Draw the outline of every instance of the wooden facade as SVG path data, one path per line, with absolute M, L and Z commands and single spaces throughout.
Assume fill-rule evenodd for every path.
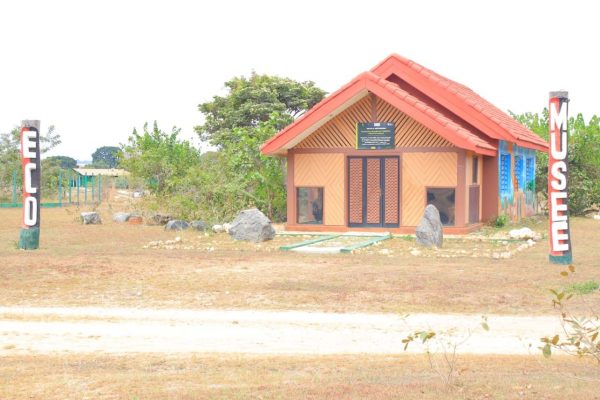
M 406 233 L 413 232 L 421 217 L 427 202 L 426 188 L 455 188 L 456 197 L 455 224 L 444 229 L 448 232 L 459 233 L 478 227 L 481 220 L 481 212 L 478 206 L 476 222 L 468 222 L 470 180 L 467 185 L 467 176 L 472 174 L 472 159 L 465 150 L 456 147 L 420 123 L 376 96 L 367 94 L 288 151 L 288 230 L 382 230 Z M 395 149 L 385 150 L 355 150 L 356 124 L 360 122 L 382 120 L 395 122 Z M 322 225 L 303 225 L 297 223 L 296 189 L 300 187 L 322 187 L 324 192 L 323 210 L 324 220 Z M 374 178 L 367 180 L 367 193 L 364 206 L 360 180 L 367 173 L 378 175 Z M 397 173 L 397 179 L 380 177 L 383 170 L 389 174 Z M 366 215 L 357 216 L 355 211 L 359 202 Z M 481 191 L 478 190 L 476 201 L 481 204 Z M 380 187 L 385 187 L 385 198 L 380 201 L 382 193 Z M 479 172 L 483 168 L 479 157 Z M 476 184 L 481 185 L 481 173 Z M 353 180 L 354 170 L 359 176 Z M 384 185 L 379 185 L 381 178 Z M 371 189 L 368 184 L 376 186 Z

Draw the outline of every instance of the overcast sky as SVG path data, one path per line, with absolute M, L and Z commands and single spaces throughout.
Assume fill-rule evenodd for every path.
M 174 1 L 17 1 L 0 2 L 0 133 L 6 133 L 23 119 L 41 119 L 42 131 L 54 124 L 64 141 L 52 154 L 89 160 L 96 147 L 125 143 L 133 128 L 155 120 L 166 131 L 175 125 L 199 146 L 192 128 L 203 121 L 197 105 L 223 93 L 223 83 L 233 77 L 257 72 L 283 76 L 302 81 L 311 80 L 330 93 L 392 53 L 398 53 L 471 88 L 504 110 L 538 112 L 547 104 L 549 90 L 568 89 L 571 99 L 570 114 L 583 113 L 586 119 L 599 112 L 600 66 L 600 3 L 592 1 L 379 1 L 373 0 L 351 1 Z

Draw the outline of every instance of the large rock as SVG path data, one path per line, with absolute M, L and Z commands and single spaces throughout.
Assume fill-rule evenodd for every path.
M 81 212 L 80 217 L 82 223 L 85 224 L 101 224 L 102 222 L 100 216 L 97 212 Z
M 256 242 L 261 242 L 272 239 L 275 235 L 275 229 L 272 227 L 271 222 L 262 212 L 255 208 L 241 211 L 235 219 L 230 225 L 229 232 L 230 236 L 235 240 L 244 240 Z
M 443 232 L 439 212 L 436 207 L 430 204 L 426 206 L 422 219 L 416 229 L 416 238 L 418 244 L 428 247 L 442 247 L 443 241 Z
M 190 226 L 188 222 L 181 220 L 169 220 L 165 226 L 165 230 L 179 230 L 179 231 L 188 229 Z
M 190 227 L 195 230 L 201 231 L 205 231 L 207 228 L 206 224 L 202 221 L 198 220 L 195 220 L 190 222 Z
M 131 213 L 123 212 L 116 212 L 118 213 L 114 213 L 112 217 L 112 220 L 117 223 L 122 223 L 127 222 L 127 221 L 131 215 Z

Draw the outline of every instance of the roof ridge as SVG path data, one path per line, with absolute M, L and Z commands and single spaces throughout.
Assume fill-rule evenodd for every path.
M 394 66 L 394 61 L 402 64 L 423 78 L 430 82 L 453 98 L 479 114 L 482 115 L 500 131 L 494 134 L 499 138 L 503 136 L 499 133 L 504 132 L 510 137 L 505 139 L 517 141 L 523 141 L 538 146 L 538 150 L 546 149 L 548 143 L 503 111 L 481 96 L 469 87 L 446 77 L 412 60 L 393 53 L 374 67 L 371 71 L 376 72 L 383 69 L 387 62 L 391 65 L 384 72 L 389 72 L 390 67 L 393 72 L 402 79 L 405 79 Z M 454 110 L 448 110 L 460 116 L 468 122 L 473 123 L 473 117 L 469 116 L 461 115 Z M 479 128 L 484 134 L 491 135 L 486 130 Z M 445 108 L 449 109 L 448 104 L 441 103 Z M 432 97 L 436 102 L 440 100 L 439 95 L 437 98 Z M 488 114 L 493 114 L 498 118 L 494 118 Z M 424 92 L 420 87 L 416 88 Z M 379 75 L 383 78 L 388 77 Z M 459 106 L 454 107 L 461 109 Z

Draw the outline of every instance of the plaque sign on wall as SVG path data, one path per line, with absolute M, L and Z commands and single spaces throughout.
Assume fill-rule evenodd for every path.
M 395 136 L 395 124 L 392 122 L 370 122 L 366 123 L 358 123 L 356 130 L 356 149 L 372 150 L 395 149 L 395 144 L 394 138 Z

